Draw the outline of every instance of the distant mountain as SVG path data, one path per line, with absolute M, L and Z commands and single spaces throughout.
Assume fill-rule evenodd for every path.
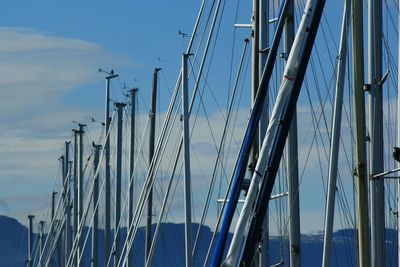
M 0 267 L 21 267 L 26 266 L 27 252 L 27 229 L 16 220 L 5 216 L 0 216 Z M 161 227 L 160 236 L 158 244 L 154 255 L 153 266 L 170 267 L 168 266 L 184 267 L 184 224 L 165 223 Z M 356 232 L 351 229 L 337 231 L 334 235 L 334 249 L 332 261 L 332 266 L 356 266 Z M 313 234 L 311 235 L 302 235 L 302 262 L 303 266 L 320 266 L 322 261 L 323 234 Z M 283 266 L 288 266 L 289 261 L 288 256 L 289 247 L 287 239 L 283 239 L 275 236 L 270 238 L 270 263 L 271 265 L 283 262 Z M 392 230 L 386 230 L 386 242 L 388 246 L 387 253 L 387 266 L 396 266 L 397 262 L 397 246 L 396 248 L 397 236 L 396 231 Z M 212 236 L 211 230 L 207 226 L 202 226 L 199 242 L 199 247 L 194 266 L 202 266 L 198 259 L 204 259 L 207 253 L 208 245 Z M 145 228 L 139 228 L 138 237 L 135 241 L 134 248 L 134 256 L 135 266 L 143 266 L 144 258 L 144 248 L 145 244 L 144 240 L 145 232 Z M 102 230 L 99 233 L 100 244 L 99 247 L 99 256 L 103 259 L 104 251 L 104 234 Z M 91 247 L 89 238 L 88 244 L 85 250 L 85 262 L 84 266 L 90 266 L 89 260 Z M 199 226 L 194 224 L 193 229 L 193 240 L 194 242 L 196 232 Z M 121 241 L 126 237 L 126 229 L 123 229 L 121 235 Z M 104 266 L 103 261 L 100 261 L 99 266 Z
M 27 254 L 27 228 L 21 224 L 15 219 L 0 215 L 0 266 L 4 267 L 9 266 L 9 267 L 18 266 L 26 266 Z

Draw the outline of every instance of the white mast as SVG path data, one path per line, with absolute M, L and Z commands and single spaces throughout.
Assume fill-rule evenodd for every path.
M 136 96 L 137 88 L 130 89 L 131 97 L 131 109 L 130 132 L 130 156 L 129 189 L 129 200 L 128 223 L 128 228 L 132 227 L 134 212 L 133 200 L 134 188 L 133 180 L 134 174 L 134 166 L 135 162 L 134 161 L 135 139 L 135 120 L 136 100 Z M 130 267 L 134 265 L 134 261 L 133 257 L 132 248 L 127 251 L 128 255 L 127 260 L 127 267 Z
M 335 199 L 337 175 L 338 159 L 340 140 L 340 132 L 342 112 L 343 97 L 344 81 L 346 65 L 347 48 L 350 14 L 351 9 L 350 2 L 352 0 L 346 0 L 344 6 L 342 25 L 340 44 L 337 66 L 338 70 L 337 72 L 336 89 L 334 108 L 333 121 L 331 137 L 330 159 L 329 166 L 327 199 L 325 219 L 324 244 L 322 267 L 329 267 L 331 262 L 332 240 L 333 225 L 334 219 Z
M 65 185 L 64 194 L 66 195 L 65 214 L 66 212 L 65 233 L 65 258 L 68 258 L 72 245 L 72 236 L 71 215 L 71 195 L 70 180 L 71 176 L 70 169 L 70 159 L 69 154 L 70 156 L 69 149 L 70 141 L 66 141 L 65 144 L 65 161 L 64 168 L 65 168 L 64 172 L 65 176 L 64 180 L 64 187 Z
M 112 69 L 108 76 L 105 77 L 106 81 L 106 90 L 105 113 L 105 135 L 106 137 L 104 151 L 105 149 L 105 263 L 107 266 L 107 262 L 111 254 L 111 218 L 110 214 L 111 210 L 111 188 L 110 165 L 110 139 L 109 135 L 110 121 L 110 113 L 109 109 L 110 99 L 110 80 L 114 78 L 118 77 L 118 75 L 113 73 L 115 72 Z M 104 72 L 103 70 L 99 69 L 99 72 Z
M 192 235 L 191 226 L 192 228 L 191 219 L 191 182 L 190 163 L 189 122 L 189 116 L 188 112 L 189 108 L 188 103 L 188 80 L 187 61 L 190 54 L 184 54 L 182 58 L 182 102 L 183 124 L 183 143 L 184 149 L 183 154 L 184 176 L 184 196 L 185 200 L 184 204 L 185 212 L 185 259 L 186 267 L 192 267 Z
M 43 255 L 44 249 L 45 236 L 44 233 L 44 223 L 45 223 L 42 219 L 39 223 L 39 256 L 39 260 L 38 265 L 41 266 L 42 266 L 42 260 L 41 255 Z
M 287 63 L 285 67 L 284 76 L 281 83 L 278 94 L 270 120 L 265 138 L 264 139 L 257 163 L 245 201 L 244 205 L 241 211 L 240 215 L 234 234 L 232 241 L 230 245 L 226 259 L 221 266 L 236 266 L 241 252 L 243 242 L 247 234 L 248 225 L 252 215 L 252 209 L 257 198 L 260 185 L 264 176 L 268 159 L 268 155 L 274 136 L 273 136 L 280 123 L 281 117 L 280 117 L 285 106 L 286 100 L 295 81 L 293 78 L 297 75 L 299 68 L 299 58 L 307 27 L 311 20 L 313 2 L 312 0 L 308 0 L 305 7 L 302 19 L 299 26 L 293 46 L 289 55 Z
M 96 175 L 94 176 L 93 195 L 93 211 L 94 215 L 93 216 L 92 239 L 92 245 L 91 266 L 93 267 L 97 267 L 98 265 L 98 237 L 99 207 L 98 201 L 99 193 L 99 170 L 98 172 L 101 145 L 97 145 L 93 143 L 94 149 L 95 149 L 94 158 L 94 172 Z
M 83 136 L 84 132 L 83 128 L 87 125 L 82 124 L 78 124 L 79 128 L 77 132 L 79 136 L 78 155 L 78 203 L 77 201 L 78 207 L 78 229 L 83 229 L 84 225 L 83 214 L 83 173 L 84 169 L 83 164 Z M 78 267 L 83 266 L 80 259 L 82 257 L 83 253 L 83 240 L 81 236 L 79 236 L 78 242 L 77 261 L 77 265 Z

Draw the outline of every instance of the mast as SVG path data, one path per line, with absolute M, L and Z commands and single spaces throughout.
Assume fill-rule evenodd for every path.
M 155 131 L 156 107 L 157 85 L 157 80 L 158 72 L 162 69 L 158 68 L 155 68 L 153 74 L 152 96 L 151 101 L 151 109 L 149 114 L 150 118 L 150 129 L 149 152 L 149 165 L 150 167 L 152 162 L 154 153 Z M 147 261 L 150 252 L 151 246 L 151 235 L 152 213 L 152 206 L 153 192 L 153 188 L 151 187 L 148 197 L 147 210 L 146 236 L 145 245 L 145 261 Z
M 42 266 L 42 259 L 41 255 L 43 255 L 44 249 L 44 244 L 45 240 L 44 233 L 44 223 L 45 223 L 42 219 L 39 223 L 39 261 L 38 265 L 41 266 Z
M 308 0 L 305 6 L 305 10 L 302 17 L 291 52 L 289 56 L 284 75 L 274 107 L 271 117 L 267 132 L 256 168 L 249 191 L 254 190 L 252 193 L 259 193 L 255 203 L 252 203 L 252 214 L 247 234 L 242 232 L 241 234 L 245 235 L 245 242 L 242 255 L 240 258 L 240 264 L 246 266 L 251 262 L 254 255 L 255 246 L 260 238 L 263 221 L 271 196 L 272 190 L 276 177 L 290 125 L 302 84 L 312 50 L 317 31 L 325 4 L 325 0 L 320 0 L 316 1 Z M 250 203 L 248 200 L 252 194 L 249 192 L 246 198 L 245 205 Z
M 184 149 L 183 154 L 184 176 L 184 196 L 185 200 L 184 204 L 185 214 L 185 259 L 186 267 L 192 267 L 192 238 L 191 226 L 192 228 L 191 219 L 191 184 L 190 161 L 189 125 L 188 104 L 188 78 L 187 61 L 190 54 L 183 54 L 182 61 L 182 103 L 183 125 L 183 143 Z
M 338 71 L 337 70 L 336 90 L 333 119 L 331 138 L 332 142 L 330 150 L 330 155 L 328 183 L 327 202 L 326 206 L 324 240 L 323 256 L 322 267 L 329 267 L 331 262 L 332 242 L 333 225 L 334 219 L 335 199 L 338 163 L 339 148 L 340 142 L 340 132 L 342 113 L 343 96 L 345 72 L 346 66 L 347 46 L 351 6 L 350 5 L 350 0 L 346 0 L 344 6 L 341 34 L 339 53 L 337 65 Z
M 266 64 L 267 58 L 267 53 L 261 51 L 265 51 L 269 45 L 269 0 L 260 0 L 259 9 L 259 49 L 260 53 L 259 58 L 259 78 L 261 80 L 262 72 Z M 267 211 L 264 218 L 263 231 L 263 237 L 259 247 L 260 251 L 259 260 L 258 266 L 269 266 L 269 212 Z M 268 124 L 269 110 L 269 95 L 267 94 L 264 102 L 261 114 L 259 125 L 259 140 L 263 140 L 265 136 Z M 263 143 L 259 141 L 258 151 L 260 151 L 262 144 Z
M 65 211 L 66 215 L 65 232 L 65 253 L 64 258 L 68 258 L 72 245 L 72 236 L 71 215 L 71 201 L 70 182 L 70 178 L 71 176 L 70 171 L 69 146 L 71 142 L 67 141 L 66 143 L 65 141 L 65 166 L 64 174 L 65 172 L 64 184 L 65 188 L 64 190 L 66 197 Z
M 50 229 L 51 233 L 48 233 L 53 235 L 55 234 L 55 230 L 57 222 L 55 219 L 55 204 L 57 192 L 53 191 L 52 193 L 51 200 L 51 220 Z M 50 256 L 52 259 L 50 261 L 53 265 L 53 251 L 52 254 Z
M 397 212 L 398 210 L 397 219 L 397 238 L 398 242 L 397 246 L 398 250 L 397 252 L 398 260 L 399 258 L 400 259 L 400 213 L 399 215 L 400 207 L 400 179 L 398 180 L 397 193 Z M 397 87 L 398 85 L 397 92 L 398 90 L 397 99 L 397 147 L 400 147 L 400 70 L 397 75 L 398 75 L 398 82 Z M 398 47 L 398 66 L 400 66 L 400 36 L 399 34 Z M 400 13 L 399 15 L 398 22 L 400 26 Z M 400 169 L 400 162 L 396 163 Z M 399 260 L 398 261 L 398 266 L 400 267 L 400 260 Z M 400 4 L 400 0 L 398 2 L 398 4 Z
M 87 125 L 82 124 L 78 124 L 79 128 L 77 132 L 79 136 L 78 157 L 78 212 L 78 229 L 82 229 L 83 232 L 84 223 L 83 218 L 83 170 L 83 136 L 84 132 L 83 128 Z M 80 259 L 83 255 L 83 240 L 80 236 L 78 240 L 77 261 L 77 265 L 78 267 L 83 266 Z
M 370 175 L 382 173 L 384 168 L 383 155 L 383 120 L 382 97 L 382 86 L 381 82 L 382 76 L 382 1 L 368 0 L 368 72 L 370 88 L 369 95 L 369 128 L 371 133 L 370 154 Z M 384 179 L 382 177 L 378 179 L 371 179 L 370 184 L 371 206 L 371 260 L 372 266 L 385 266 L 385 224 L 384 201 Z
M 212 260 L 212 266 L 216 267 L 220 266 L 225 249 L 225 245 L 228 235 L 229 230 L 239 197 L 244 175 L 246 170 L 253 138 L 256 133 L 256 125 L 258 124 L 262 111 L 262 107 L 268 92 L 268 84 L 271 77 L 281 36 L 283 30 L 284 20 L 290 0 L 287 0 L 281 3 L 282 11 L 278 19 L 278 23 L 270 50 L 268 54 L 267 61 L 264 69 L 255 101 L 245 132 L 245 137 L 241 146 L 240 150 L 234 170 L 232 186 L 229 193 L 229 200 L 226 206 L 220 231 Z M 226 261 L 231 261 L 228 254 Z M 233 252 L 235 258 L 237 252 Z
M 287 139 L 287 164 L 288 186 L 289 222 L 290 262 L 290 266 L 301 266 L 301 253 L 300 228 L 299 193 L 298 161 L 297 125 L 297 112 L 295 107 L 291 123 L 291 124 Z M 288 13 L 286 17 L 284 47 L 286 61 L 290 52 L 294 39 L 294 3 L 292 2 L 289 7 Z
M 259 35 L 260 37 L 259 28 L 259 20 L 260 4 L 259 0 L 253 0 L 252 31 L 252 82 L 251 91 L 252 89 L 251 100 L 252 106 L 254 105 L 254 101 L 256 96 L 259 84 L 259 51 L 260 53 L 259 44 L 260 40 Z M 250 161 L 250 168 L 249 166 L 250 175 L 252 175 L 254 170 L 254 166 L 256 162 L 259 149 L 259 136 L 255 135 L 252 146 Z
M 60 233 L 57 238 L 57 253 L 58 265 L 61 266 L 63 265 L 64 254 L 63 245 L 63 234 L 65 234 L 64 228 L 65 224 L 65 222 L 61 219 L 57 220 L 58 226 L 59 228 L 60 226 Z M 63 154 L 59 159 L 61 162 L 61 183 L 63 187 L 61 196 L 62 203 L 66 203 L 66 183 L 65 179 L 66 177 L 65 158 Z
M 33 267 L 33 221 L 34 215 L 28 215 L 28 267 Z
M 129 199 L 128 230 L 132 227 L 134 212 L 133 200 L 134 190 L 133 178 L 134 176 L 134 164 L 135 136 L 135 124 L 136 96 L 137 88 L 130 89 L 131 105 L 131 110 L 130 131 L 131 135 L 130 136 L 130 156 L 129 189 Z M 134 262 L 133 255 L 131 247 L 128 251 L 127 267 L 133 266 Z
M 115 240 L 114 257 L 114 261 L 115 267 L 119 263 L 120 255 L 121 257 L 120 236 L 120 229 L 123 227 L 120 227 L 121 207 L 121 188 L 122 166 L 122 132 L 123 108 L 127 105 L 124 103 L 115 103 L 117 110 L 118 117 L 117 120 L 117 143 L 116 166 L 116 184 L 115 203 L 116 207 L 115 208 Z
M 98 200 L 99 194 L 99 162 L 101 145 L 97 145 L 93 143 L 93 146 L 95 150 L 94 159 L 94 171 L 95 177 L 94 175 L 93 202 L 93 210 L 94 216 L 93 216 L 92 239 L 92 251 L 91 266 L 93 267 L 97 267 L 98 265 L 98 234 L 99 230 L 98 228 L 99 206 Z
M 353 12 L 352 21 L 352 33 L 353 62 L 354 88 L 355 118 L 354 123 L 356 138 L 356 168 L 357 184 L 358 218 L 358 237 L 359 259 L 360 267 L 370 266 L 370 249 L 369 234 L 368 211 L 368 183 L 367 178 L 366 145 L 365 111 L 365 101 L 363 89 L 364 85 L 363 36 L 363 1 L 352 1 L 352 8 Z
M 114 78 L 118 77 L 118 75 L 113 73 L 115 72 L 112 69 L 108 76 L 105 77 L 106 81 L 106 90 L 105 113 L 105 132 L 106 138 L 104 151 L 105 149 L 105 264 L 107 265 L 108 260 L 111 255 L 111 222 L 110 218 L 111 205 L 110 207 L 111 201 L 111 188 L 110 165 L 110 140 L 109 136 L 110 120 L 111 120 L 109 107 L 110 101 L 110 80 Z M 98 71 L 102 71 L 101 69 Z
M 76 129 L 73 130 L 74 134 L 74 158 L 73 162 L 74 166 L 73 183 L 73 231 L 74 241 L 78 234 L 78 133 Z M 73 262 L 76 262 L 76 253 L 74 256 Z

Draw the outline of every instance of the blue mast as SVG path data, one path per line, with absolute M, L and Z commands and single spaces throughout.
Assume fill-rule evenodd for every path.
M 282 34 L 288 8 L 292 0 L 285 0 L 282 3 L 279 15 L 278 25 L 274 35 L 273 42 L 268 55 L 259 86 L 252 111 L 248 123 L 245 133 L 244 140 L 241 147 L 238 160 L 235 167 L 234 179 L 225 211 L 213 258 L 211 266 L 216 267 L 220 266 L 224 251 L 227 237 L 233 216 L 240 194 L 242 184 L 247 167 L 251 145 L 253 141 L 260 118 L 262 110 L 268 90 L 268 84 L 271 77 L 279 44 Z

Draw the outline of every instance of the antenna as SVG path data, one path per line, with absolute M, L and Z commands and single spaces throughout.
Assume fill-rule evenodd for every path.
M 191 35 L 185 33 L 180 30 L 178 30 L 178 34 L 180 35 L 184 38 L 191 37 Z
M 118 74 L 114 74 L 114 70 L 112 69 L 111 71 L 107 71 L 101 68 L 99 68 L 98 71 L 100 73 L 104 73 L 109 75 L 105 78 L 107 79 L 111 79 L 119 76 Z

